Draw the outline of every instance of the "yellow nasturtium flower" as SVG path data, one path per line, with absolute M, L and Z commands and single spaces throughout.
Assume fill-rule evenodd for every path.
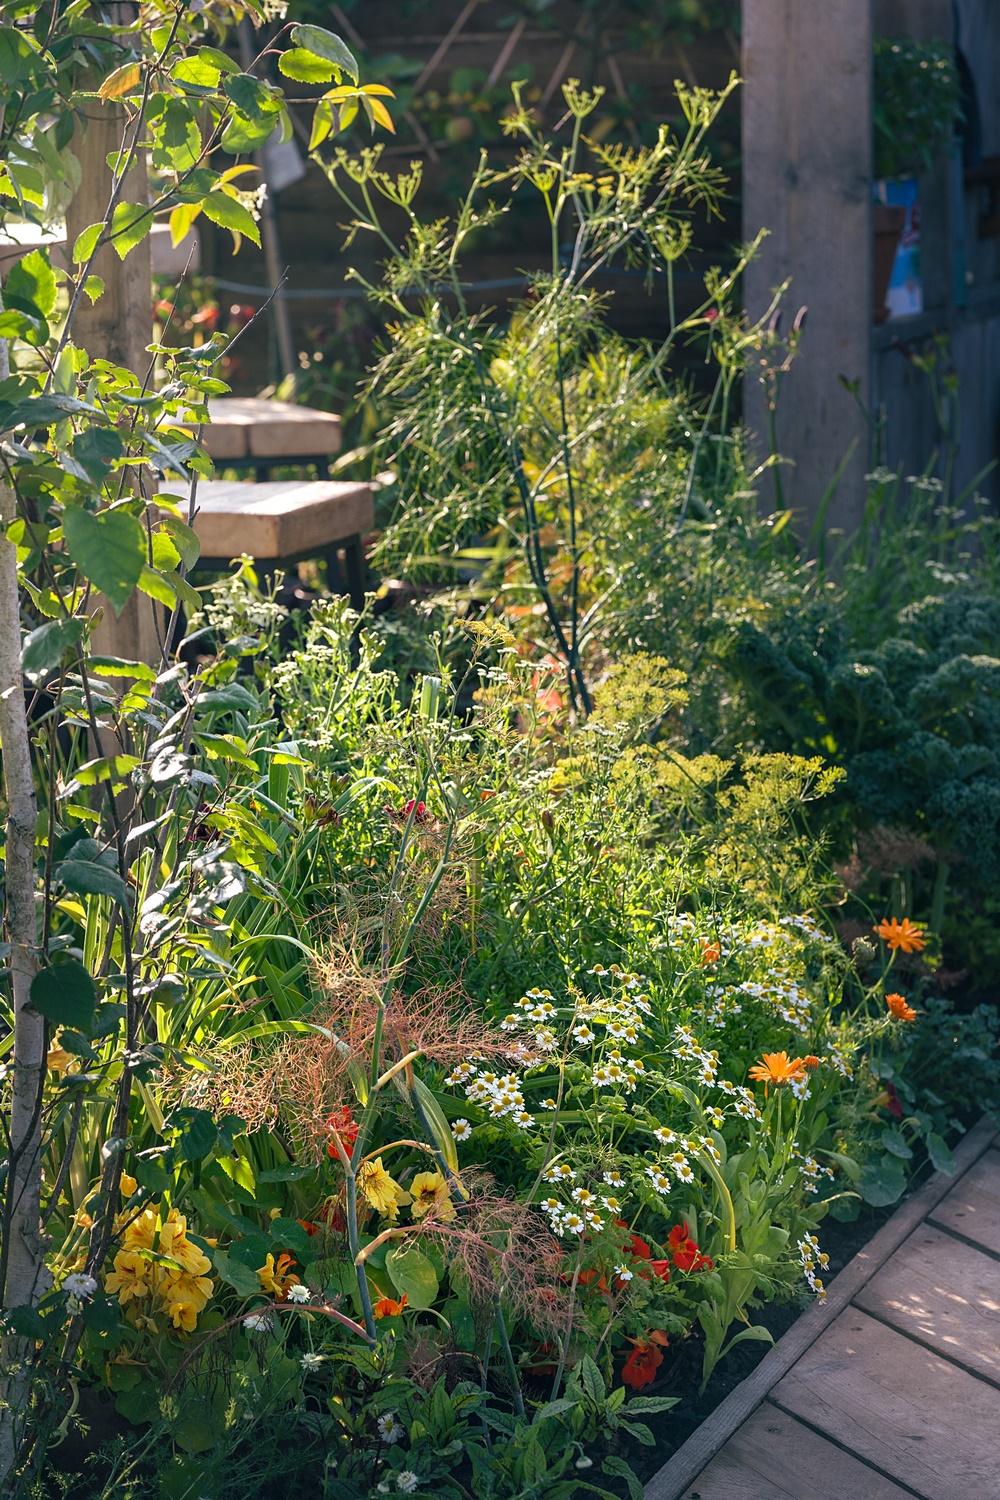
M 396 1219 L 399 1207 L 410 1203 L 410 1195 L 387 1173 L 380 1157 L 372 1161 L 366 1162 L 359 1173 L 358 1184 L 365 1200 L 382 1215 L 392 1221 Z
M 445 1179 L 439 1171 L 417 1173 L 413 1179 L 410 1190 L 412 1216 L 416 1221 L 432 1211 L 440 1220 L 449 1221 L 455 1219 L 456 1213 Z

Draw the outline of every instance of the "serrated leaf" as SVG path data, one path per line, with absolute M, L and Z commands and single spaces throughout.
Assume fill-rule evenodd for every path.
M 201 544 L 196 532 L 186 523 L 178 518 L 169 514 L 164 514 L 161 519 L 162 526 L 169 534 L 180 555 L 180 559 L 184 567 L 189 571 L 194 568 L 200 556 Z
M 280 72 L 286 76 L 295 80 L 310 83 L 324 83 L 330 81 L 335 75 L 335 64 L 303 48 L 291 48 L 280 55 L 278 64 Z
M 202 204 L 202 210 L 208 218 L 221 227 L 227 228 L 235 235 L 245 235 L 259 246 L 261 242 L 259 228 L 250 211 L 241 203 L 224 192 L 214 192 L 207 195 Z
M 90 225 L 79 234 L 75 240 L 72 255 L 75 264 L 81 264 L 89 261 L 96 247 L 105 225 L 101 222 Z
M 86 968 L 75 960 L 67 960 L 43 969 L 31 980 L 30 999 L 33 1008 L 57 1026 L 67 1026 L 87 1032 L 92 1022 L 97 1000 L 96 988 L 92 977 Z
M 69 859 L 55 866 L 54 874 L 67 888 L 78 894 L 106 895 L 122 905 L 127 905 L 130 898 L 129 889 L 118 873 L 102 863 L 78 859 Z
M 67 619 L 50 621 L 31 632 L 25 639 L 22 652 L 22 668 L 29 681 L 36 682 L 60 663 L 67 649 L 79 641 L 85 628 L 83 619 Z
M 115 208 L 112 220 L 109 238 L 119 258 L 123 260 L 132 248 L 139 244 L 152 229 L 152 217 L 148 205 L 144 205 L 121 202 Z
M 141 81 L 141 68 L 138 61 L 121 65 L 108 75 L 98 90 L 99 96 L 105 101 L 124 97 L 138 88 Z
M 353 54 L 340 37 L 324 28 L 313 25 L 297 25 L 292 28 L 291 39 L 296 48 L 300 48 L 333 64 L 335 68 L 350 77 L 356 85 L 359 79 L 358 66 Z
M 88 580 L 106 596 L 118 615 L 124 608 L 145 567 L 146 535 L 139 521 L 121 509 L 93 514 L 77 507 L 66 507 L 63 517 L 64 536 L 72 560 Z
M 56 278 L 49 263 L 47 254 L 35 249 L 25 256 L 10 269 L 4 285 L 5 297 L 24 298 L 34 305 L 45 319 L 50 318 L 56 306 L 57 292 Z

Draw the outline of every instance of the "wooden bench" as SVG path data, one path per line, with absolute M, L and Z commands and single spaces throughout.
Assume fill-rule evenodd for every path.
M 265 575 L 307 559 L 325 558 L 329 587 L 337 589 L 342 575 L 338 553 L 343 550 L 347 593 L 355 610 L 364 607 L 365 571 L 361 538 L 374 524 L 373 488 L 366 483 L 321 480 L 256 482 L 200 481 L 197 488 L 194 527 L 203 547 L 197 568 L 225 571 L 234 559 L 245 553 L 254 558 Z M 189 487 L 181 480 L 163 483 L 159 491 L 186 502 Z
M 329 458 L 339 452 L 342 444 L 341 421 L 337 415 L 302 406 L 270 399 L 232 397 L 209 401 L 210 422 L 201 429 L 200 443 L 216 463 L 228 467 L 251 467 L 259 478 L 265 478 L 273 468 L 284 464 L 315 465 L 318 478 L 327 479 Z

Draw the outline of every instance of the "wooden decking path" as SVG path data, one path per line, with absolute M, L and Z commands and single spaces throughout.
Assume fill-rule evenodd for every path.
M 646 1500 L 972 1500 L 1000 1500 L 1000 1144 L 995 1122 L 985 1119 L 960 1143 L 954 1177 L 937 1175 L 909 1200 L 831 1284 L 826 1305 L 812 1307 L 645 1487 Z

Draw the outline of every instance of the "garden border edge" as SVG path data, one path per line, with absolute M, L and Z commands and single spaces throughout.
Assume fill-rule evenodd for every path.
M 753 1372 L 733 1390 L 644 1486 L 644 1500 L 682 1500 L 683 1493 L 740 1427 L 763 1402 L 772 1388 L 777 1384 L 925 1218 L 989 1148 L 998 1136 L 998 1123 L 985 1113 L 955 1148 L 955 1171 L 950 1176 L 938 1171 L 907 1200 L 831 1282 L 824 1303 L 817 1302 L 805 1311 L 767 1354 Z

